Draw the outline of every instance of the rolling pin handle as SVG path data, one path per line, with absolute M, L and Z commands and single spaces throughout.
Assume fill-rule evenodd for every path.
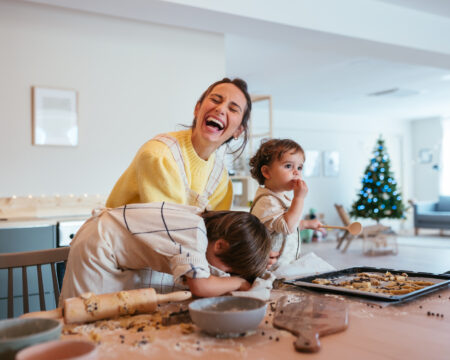
M 192 296 L 191 292 L 187 291 L 176 291 L 178 292 L 174 292 L 165 294 L 156 294 L 156 303 L 158 304 L 166 302 L 172 302 L 170 301 L 177 302 L 187 300 L 191 298 Z
M 45 311 L 41 311 L 26 313 L 20 316 L 20 318 L 41 318 L 58 319 L 62 319 L 63 315 L 63 309 L 61 308 L 56 308 L 56 309 Z

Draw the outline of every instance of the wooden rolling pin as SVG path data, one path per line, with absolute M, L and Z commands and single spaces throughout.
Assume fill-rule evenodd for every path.
M 91 322 L 123 315 L 130 315 L 138 313 L 149 313 L 155 311 L 158 304 L 166 302 L 176 301 L 183 301 L 192 297 L 190 291 L 181 291 L 165 294 L 157 294 L 153 288 L 146 288 L 98 295 L 91 293 L 83 294 L 79 297 L 64 299 L 64 309 L 59 308 L 49 311 L 35 312 L 22 315 L 21 317 L 29 317 L 64 318 L 65 324 Z

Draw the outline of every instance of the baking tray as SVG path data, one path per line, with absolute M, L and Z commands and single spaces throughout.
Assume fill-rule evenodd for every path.
M 380 301 L 397 302 L 403 302 L 448 286 L 450 283 L 450 276 L 447 274 L 437 274 L 421 272 L 416 272 L 405 270 L 399 270 L 383 268 L 365 267 L 353 267 L 346 269 L 310 276 L 284 281 L 284 283 L 296 286 L 309 288 L 313 290 L 337 293 L 344 295 L 348 295 L 367 298 Z M 436 283 L 434 284 L 407 294 L 399 295 L 391 295 L 387 294 L 366 292 L 361 290 L 355 290 L 329 285 L 323 285 L 312 283 L 313 280 L 319 278 L 331 280 L 364 272 L 377 273 L 384 275 L 387 271 L 394 275 L 400 275 L 405 272 L 408 276 L 408 279 L 429 281 Z

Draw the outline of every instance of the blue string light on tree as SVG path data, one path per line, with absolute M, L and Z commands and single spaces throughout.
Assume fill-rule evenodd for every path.
M 380 136 L 377 141 L 373 152 L 373 156 L 366 168 L 361 182 L 362 186 L 361 190 L 357 193 L 358 198 L 352 206 L 350 213 L 353 217 L 370 218 L 374 219 L 378 222 L 381 218 L 404 218 L 405 207 L 402 202 L 402 197 L 400 192 L 397 188 L 397 184 L 391 171 L 390 157 L 387 153 L 383 138 Z

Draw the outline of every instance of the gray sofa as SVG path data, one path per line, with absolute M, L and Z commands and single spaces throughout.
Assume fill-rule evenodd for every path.
M 438 202 L 421 202 L 413 203 L 414 211 L 414 219 L 415 235 L 418 235 L 419 228 L 428 228 L 441 229 L 441 234 L 444 229 L 450 229 L 450 196 L 440 196 Z

